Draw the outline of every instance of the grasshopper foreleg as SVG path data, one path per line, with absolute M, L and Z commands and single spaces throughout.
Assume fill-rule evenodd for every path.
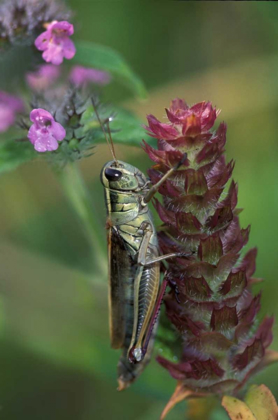
M 146 260 L 144 264 L 145 266 L 153 264 L 160 261 L 176 257 L 187 257 L 192 255 L 192 253 L 185 253 L 179 252 L 181 253 L 176 252 L 178 253 L 171 253 L 160 256 L 149 260 Z
M 138 254 L 137 263 L 138 265 L 147 266 L 161 261 L 164 260 L 176 257 L 187 257 L 193 254 L 191 253 L 179 252 L 166 254 L 161 256 L 159 256 L 152 258 L 147 258 L 147 252 L 151 236 L 153 233 L 153 231 L 150 224 L 145 222 L 143 222 L 140 228 L 142 230 L 145 232 L 142 240 L 140 248 Z
M 162 178 L 154 185 L 153 185 L 145 196 L 144 199 L 145 204 L 151 201 L 151 200 L 158 190 L 161 185 L 177 170 L 179 169 L 179 168 L 184 162 L 187 158 L 187 153 L 185 153 L 180 161 L 180 162 L 166 172 Z

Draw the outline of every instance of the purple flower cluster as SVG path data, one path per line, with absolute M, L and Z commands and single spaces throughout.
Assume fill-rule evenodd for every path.
M 66 21 L 54 21 L 46 25 L 46 30 L 37 37 L 35 41 L 35 45 L 39 51 L 43 51 L 42 57 L 48 63 L 52 63 L 52 65 L 41 65 L 36 72 L 31 72 L 26 75 L 27 82 L 31 88 L 38 91 L 46 89 L 57 80 L 60 74 L 60 69 L 56 67 L 62 63 L 64 58 L 71 59 L 76 54 L 76 49 L 73 42 L 69 37 L 74 33 L 74 29 L 73 25 Z M 30 115 L 30 119 L 33 123 L 28 132 L 28 137 L 37 152 L 41 152 L 54 151 L 58 149 L 58 141 L 62 141 L 66 137 L 66 132 L 64 128 L 60 123 L 56 122 L 53 116 L 47 111 L 41 108 L 38 108 L 31 111 Z
M 69 78 L 72 83 L 77 86 L 86 86 L 90 83 L 101 85 L 105 85 L 109 83 L 111 79 L 110 75 L 107 72 L 99 70 L 92 68 L 86 68 L 82 66 L 77 65 L 72 68 Z
M 20 98 L 2 91 L 0 91 L 0 132 L 5 132 L 9 127 L 13 125 L 15 121 L 16 113 L 24 111 L 23 110 L 23 103 Z
M 36 36 L 44 30 L 46 24 L 54 21 L 68 21 L 72 14 L 63 0 L 0 0 L 0 48 L 3 52 L 12 45 L 21 46 L 29 46 L 33 41 Z
M 40 26 L 46 29 L 35 39 L 34 44 L 37 49 L 42 52 L 42 57 L 47 64 L 42 64 L 34 71 L 30 71 L 26 74 L 25 79 L 27 84 L 36 94 L 38 101 L 30 114 L 30 119 L 32 124 L 28 132 L 28 139 L 34 145 L 34 149 L 38 152 L 54 151 L 58 149 L 60 140 L 61 141 L 66 137 L 66 129 L 45 109 L 56 109 L 51 98 L 54 98 L 53 91 L 55 94 L 55 98 L 62 98 L 65 94 L 67 86 L 65 84 L 57 86 L 55 92 L 52 85 L 59 79 L 61 72 L 60 66 L 64 59 L 72 59 L 76 53 L 76 49 L 73 42 L 70 38 L 74 32 L 74 26 L 66 20 L 43 19 Z M 88 68 L 77 65 L 72 67 L 67 80 L 74 85 L 75 89 L 87 87 L 90 84 L 101 85 L 105 85 L 109 83 L 111 79 L 107 72 L 92 68 Z M 15 121 L 15 117 L 17 112 L 23 111 L 23 105 L 21 100 L 4 92 L 0 92 L 0 132 L 6 131 Z M 66 120 L 61 117 L 61 112 L 57 114 L 59 121 L 66 125 Z M 61 102 L 57 101 L 57 106 L 61 106 Z
M 53 116 L 47 111 L 43 109 L 40 108 L 32 110 L 30 114 L 30 119 L 33 123 L 29 130 L 28 135 L 29 140 L 33 144 L 36 151 L 41 152 L 52 151 L 57 150 L 58 146 L 58 141 L 62 141 L 66 135 L 66 131 L 60 123 L 56 122 Z
M 158 145 L 156 149 L 145 143 L 144 149 L 155 164 L 148 172 L 153 185 L 187 153 L 187 158 L 178 172 L 169 177 L 159 190 L 163 198 L 161 201 L 155 200 L 154 205 L 163 223 L 163 229 L 158 236 L 162 254 L 194 252 L 187 259 L 176 258 L 168 262 L 167 275 L 172 289 L 164 298 L 167 317 L 181 337 L 180 359 L 178 363 L 161 356 L 157 360 L 178 381 L 177 390 L 170 402 L 168 408 L 178 401 L 177 395 L 181 395 L 180 401 L 189 395 L 237 393 L 252 375 L 277 359 L 277 354 L 268 349 L 272 341 L 273 317 L 266 317 L 258 324 L 261 294 L 253 295 L 252 286 L 261 280 L 254 277 L 257 249 L 250 249 L 242 259 L 241 251 L 248 242 L 250 227 L 241 228 L 238 215 L 240 211 L 237 207 L 237 184 L 231 180 L 230 188 L 226 189 L 234 168 L 234 161 L 227 162 L 224 155 L 227 126 L 222 122 L 217 129 L 213 129 L 219 111 L 209 102 L 201 102 L 189 107 L 182 99 L 175 99 L 166 111 L 167 120 L 162 123 L 154 115 L 148 115 L 148 134 L 157 139 Z
M 51 86 L 57 80 L 60 75 L 60 68 L 57 66 L 49 64 L 43 64 L 34 72 L 28 72 L 26 76 L 26 80 L 31 89 L 35 90 L 36 91 L 41 91 L 45 90 Z

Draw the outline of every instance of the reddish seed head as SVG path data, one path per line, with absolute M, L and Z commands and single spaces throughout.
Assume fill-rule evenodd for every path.
M 242 229 L 239 224 L 237 205 L 237 185 L 232 181 L 228 189 L 225 188 L 232 174 L 234 165 L 233 161 L 226 163 L 224 153 L 226 138 L 226 125 L 222 122 L 216 130 L 212 128 L 219 113 L 210 102 L 202 102 L 190 107 L 182 99 L 175 99 L 166 111 L 168 121 L 162 123 L 152 115 L 147 116 L 149 125 L 146 127 L 149 135 L 158 139 L 158 146 L 156 150 L 144 142 L 144 149 L 156 165 L 149 170 L 151 181 L 155 184 L 166 171 L 180 160 L 183 153 L 187 153 L 187 159 L 179 169 L 158 189 L 163 197 L 162 203 L 155 199 L 155 206 L 164 225 L 163 230 L 160 234 L 160 247 L 163 254 L 173 252 L 192 253 L 191 257 L 171 259 L 167 271 L 173 285 L 172 289 L 165 298 L 166 313 L 170 321 L 181 335 L 183 344 L 180 362 L 176 364 L 162 357 L 157 358 L 159 362 L 175 378 L 182 381 L 185 388 L 201 392 L 215 392 L 222 393 L 239 389 L 246 381 L 251 373 L 268 363 L 267 348 L 271 344 L 273 318 L 267 318 L 258 326 L 257 317 L 260 307 L 260 295 L 253 297 L 251 287 L 254 281 L 256 250 L 252 248 L 239 263 L 240 252 L 248 240 L 250 228 Z

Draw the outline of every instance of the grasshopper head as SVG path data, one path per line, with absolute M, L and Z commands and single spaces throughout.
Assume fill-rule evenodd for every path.
M 116 190 L 125 191 L 133 191 L 143 186 L 147 181 L 146 177 L 135 167 L 127 163 L 120 161 L 111 161 L 105 164 L 101 172 L 101 181 L 105 188 Z

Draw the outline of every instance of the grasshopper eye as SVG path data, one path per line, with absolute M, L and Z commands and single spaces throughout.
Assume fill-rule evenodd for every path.
M 105 171 L 105 177 L 110 181 L 118 181 L 122 176 L 122 172 L 116 169 L 108 168 L 106 168 Z

